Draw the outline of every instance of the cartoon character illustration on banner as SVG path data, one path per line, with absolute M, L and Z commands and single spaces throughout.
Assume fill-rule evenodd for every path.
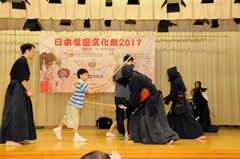
M 58 88 L 60 81 L 59 74 L 58 76 L 61 65 L 61 60 L 53 53 L 52 52 L 48 53 L 45 52 L 40 55 L 40 81 L 41 81 L 40 85 L 41 89 L 41 92 L 56 92 Z

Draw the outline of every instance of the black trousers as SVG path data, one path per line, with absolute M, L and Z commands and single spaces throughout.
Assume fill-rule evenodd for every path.
M 119 108 L 120 103 L 121 104 L 124 104 L 126 99 L 125 97 L 115 97 L 116 111 L 116 112 L 117 128 L 119 133 L 124 135 L 125 134 L 124 121 L 124 115 L 125 111 L 123 109 Z

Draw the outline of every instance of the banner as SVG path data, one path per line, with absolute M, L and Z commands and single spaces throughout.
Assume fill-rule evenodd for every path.
M 136 70 L 146 75 L 152 79 L 154 79 L 154 38 L 150 36 L 112 36 L 90 35 L 86 36 L 73 36 L 45 35 L 41 35 L 39 44 L 40 50 L 40 82 L 41 92 L 74 92 L 75 87 L 78 80 L 76 73 L 77 73 L 78 69 L 83 68 L 87 69 L 89 73 L 89 77 L 87 83 L 91 85 L 97 84 L 104 81 L 111 75 L 118 65 L 120 65 L 123 61 L 123 57 L 127 54 L 134 52 L 134 58 Z M 114 92 L 114 83 L 107 85 L 104 91 L 107 92 Z

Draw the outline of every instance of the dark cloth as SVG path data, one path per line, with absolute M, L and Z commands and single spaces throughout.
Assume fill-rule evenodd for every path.
M 12 80 L 18 80 L 20 83 L 25 80 L 28 81 L 30 76 L 30 71 L 28 66 L 27 59 L 23 56 L 19 58 L 14 64 L 12 68 L 10 73 L 11 79 Z
M 27 96 L 25 88 L 22 86 L 21 82 L 25 80 L 27 81 L 29 80 L 30 72 L 28 66 L 27 61 L 25 57 L 21 57 L 16 61 L 11 70 L 11 80 L 6 92 L 3 112 L 2 119 L 2 124 L 0 130 L 0 143 L 4 143 L 7 141 L 13 141 L 17 142 L 27 140 L 32 140 L 36 139 L 36 134 L 34 122 L 33 118 L 32 105 L 30 97 Z
M 176 140 L 180 138 L 177 133 L 171 129 L 168 123 L 165 110 L 160 93 L 156 89 L 149 78 L 145 75 L 134 72 L 129 82 L 130 93 L 131 92 L 129 101 L 127 102 L 128 108 L 131 112 L 137 108 L 141 107 L 138 112 L 134 114 L 130 114 L 129 120 L 129 131 L 131 138 L 134 142 L 140 142 L 146 144 L 163 144 L 167 143 L 171 140 Z M 145 88 L 150 92 L 150 96 L 142 103 L 140 103 L 140 92 Z
M 204 92 L 208 89 L 206 88 L 201 88 L 200 86 L 201 91 Z
M 195 119 L 193 115 L 193 112 L 187 99 L 185 97 L 185 109 L 184 113 L 180 114 L 177 115 L 176 112 L 173 112 L 173 108 L 175 104 L 176 103 L 173 103 L 170 110 L 167 115 L 169 124 L 170 124 L 171 128 L 179 134 L 180 138 L 187 139 L 193 139 L 201 136 L 204 135 L 204 134 L 199 124 Z
M 210 126 L 206 132 L 210 133 L 214 133 L 218 132 L 219 128 L 219 126 L 215 125 L 210 125 Z
M 125 134 L 124 121 L 124 117 L 125 111 L 123 109 L 119 108 L 119 104 L 125 104 L 126 98 L 120 97 L 115 97 L 116 111 L 117 128 L 119 133 L 119 134 L 123 134 L 123 135 Z
M 195 118 L 197 119 L 200 125 L 203 130 L 203 131 L 208 132 L 216 132 L 218 130 L 216 126 L 211 126 L 210 111 L 209 112 L 208 101 L 203 97 L 202 93 L 202 89 L 200 88 L 197 88 L 193 89 L 193 110 Z
M 188 100 L 186 99 L 185 94 L 186 89 L 183 81 L 181 77 L 179 76 L 180 74 L 178 73 L 176 68 L 172 68 L 167 71 L 168 72 L 169 80 L 171 84 L 171 88 L 170 93 L 167 97 L 164 98 L 167 105 L 172 100 L 172 104 L 170 110 L 167 115 L 169 124 L 170 124 L 171 128 L 179 134 L 180 138 L 189 139 L 191 139 L 199 137 L 203 135 L 205 135 L 204 134 L 199 123 L 195 120 L 193 112 L 191 108 L 191 106 Z M 179 100 L 183 100 L 184 104 L 183 109 L 184 107 L 184 111 L 180 114 L 177 112 L 175 107 L 177 102 L 181 101 Z M 179 93 L 183 94 L 182 95 L 181 98 L 179 97 Z

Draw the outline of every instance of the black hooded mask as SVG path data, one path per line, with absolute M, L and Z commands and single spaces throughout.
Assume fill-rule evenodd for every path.
M 133 74 L 134 70 L 132 65 L 124 65 L 122 68 L 122 78 L 127 79 L 131 78 Z
M 134 71 L 133 66 L 134 65 L 127 65 L 127 64 L 123 66 L 121 70 L 121 77 L 116 81 L 119 83 L 124 86 L 126 86 L 128 84 L 129 80 L 129 78 L 131 78 L 133 74 Z
M 169 79 L 169 81 L 171 81 L 177 78 L 178 76 L 179 78 L 179 74 L 177 70 L 177 69 L 176 65 L 175 67 L 169 68 L 167 71 Z

